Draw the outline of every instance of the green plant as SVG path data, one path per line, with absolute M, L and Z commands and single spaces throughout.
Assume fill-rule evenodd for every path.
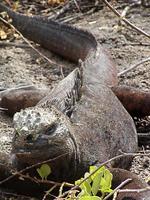
M 82 200 L 100 200 L 104 199 L 104 198 L 108 193 L 112 192 L 111 185 L 112 187 L 112 175 L 108 169 L 104 167 L 104 166 L 97 170 L 94 174 L 90 176 L 90 174 L 96 170 L 98 168 L 95 166 L 90 166 L 89 172 L 86 172 L 83 178 L 80 179 L 75 182 L 75 185 L 79 185 L 81 192 L 77 195 L 77 199 Z M 83 181 L 86 177 L 90 177 L 84 181 Z M 82 182 L 84 183 L 81 183 Z
M 51 173 L 51 169 L 49 165 L 47 164 L 42 164 L 40 168 L 37 168 L 37 171 L 40 176 L 42 179 L 43 181 L 45 178 L 45 181 L 50 174 Z
M 64 199 L 69 200 L 103 200 L 107 194 L 112 192 L 113 190 L 111 189 L 112 183 L 112 179 L 113 177 L 109 170 L 105 167 L 104 166 L 99 168 L 98 168 L 95 166 L 90 166 L 89 171 L 84 174 L 84 177 L 76 181 L 75 180 L 75 185 L 80 187 L 80 191 L 79 193 L 78 189 L 68 191 L 68 194 L 66 198 Z M 47 179 L 48 175 L 51 173 L 51 169 L 49 165 L 45 164 L 42 164 L 40 168 L 37 169 L 38 174 L 39 174 L 42 179 L 42 180 Z M 60 189 L 61 190 L 60 195 L 61 197 L 64 183 Z M 51 189 L 48 191 L 46 192 L 50 193 Z

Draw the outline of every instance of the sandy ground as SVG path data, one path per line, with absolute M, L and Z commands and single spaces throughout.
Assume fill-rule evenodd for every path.
M 74 65 L 65 61 L 48 51 L 39 48 L 46 56 L 57 63 L 55 66 L 45 61 L 33 50 L 29 48 L 5 47 L 0 47 L 0 87 L 11 87 L 20 84 L 33 84 L 39 87 L 53 88 L 63 77 L 62 76 L 60 64 L 64 66 L 62 70 L 65 76 L 73 69 Z M 96 36 L 99 42 L 109 50 L 118 65 L 118 72 L 123 70 L 145 58 L 150 57 L 150 40 L 144 36 L 133 31 L 130 27 L 126 26 L 118 27 L 118 18 L 106 8 L 98 12 L 84 17 L 80 20 L 76 21 L 75 26 L 89 30 Z M 144 90 L 150 90 L 150 63 L 146 63 L 120 78 L 120 84 L 125 84 L 140 88 Z M 11 149 L 11 142 L 13 135 L 13 130 L 12 119 L 4 114 L 0 112 L 0 151 L 8 152 L 9 153 Z M 150 10 L 142 7 L 137 7 L 129 10 L 126 17 L 137 26 L 150 34 Z M 144 156 L 145 157 L 135 158 L 133 162 L 132 171 L 133 171 L 146 179 L 150 176 L 150 157 Z M 123 9 L 119 9 L 120 13 Z

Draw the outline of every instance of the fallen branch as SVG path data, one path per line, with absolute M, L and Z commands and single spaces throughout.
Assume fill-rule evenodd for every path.
M 39 178 L 34 177 L 34 178 L 27 174 L 28 175 L 25 175 L 19 172 L 17 172 L 17 175 L 24 179 L 27 179 L 38 184 L 40 183 L 41 184 L 51 185 L 49 186 L 54 185 L 57 187 L 61 187 L 62 185 L 62 183 L 57 182 L 49 180 L 37 179 Z M 74 185 L 70 183 L 64 182 L 63 185 L 67 187 L 73 187 Z
M 118 77 L 119 77 L 134 69 L 140 65 L 146 62 L 150 61 L 150 57 L 147 58 L 133 65 L 127 69 L 122 71 L 123 72 L 118 73 Z
M 117 191 L 120 193 L 140 193 L 150 190 L 150 187 L 144 187 L 146 188 L 138 189 L 121 189 Z
M 79 5 L 77 1 L 75 0 L 73 0 L 74 3 L 79 12 L 81 13 L 81 10 Z
M 12 46 L 22 48 L 30 48 L 30 46 L 25 44 L 18 44 L 13 42 L 1 41 L 0 42 L 0 47 L 5 46 L 5 47 L 8 46 Z
M 54 18 L 55 20 L 60 18 L 61 17 L 69 10 L 73 3 L 73 0 L 70 1 L 65 4 L 67 5 L 64 5 L 59 11 L 58 10 L 54 16 Z M 51 15 L 50 17 L 47 18 L 51 19 Z
M 55 184 L 54 186 L 49 189 L 49 190 L 44 193 L 47 193 L 43 196 L 42 200 L 46 200 L 48 195 L 53 196 L 51 197 L 56 198 L 56 196 L 50 194 L 57 186 Z
M 133 42 L 135 43 L 131 42 L 127 42 L 123 44 L 125 45 L 138 46 L 146 46 L 150 47 L 150 43 L 146 43 L 145 41 L 145 43 L 141 42 Z
M 136 26 L 125 18 L 124 16 L 122 17 L 120 13 L 114 8 L 112 8 L 114 7 L 110 5 L 107 0 L 102 0 L 116 15 L 120 18 L 120 22 L 122 20 L 123 21 L 128 25 L 141 34 L 149 38 L 150 40 L 150 35 L 141 29 Z

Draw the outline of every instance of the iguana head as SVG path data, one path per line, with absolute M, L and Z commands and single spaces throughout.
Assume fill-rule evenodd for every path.
M 48 108 L 36 107 L 28 108 L 19 112 L 15 114 L 13 120 L 15 132 L 15 136 L 13 142 L 13 148 L 12 152 L 19 161 L 26 164 L 34 164 L 48 159 L 52 159 L 63 154 L 67 154 L 67 158 L 70 159 L 74 156 L 76 149 L 74 140 L 72 136 L 70 127 L 69 123 L 70 123 L 66 116 L 65 116 L 54 107 Z

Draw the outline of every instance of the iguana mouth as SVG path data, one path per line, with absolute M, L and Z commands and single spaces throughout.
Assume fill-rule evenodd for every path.
M 64 140 L 59 141 L 59 143 L 52 144 L 52 145 L 47 143 L 44 147 L 44 145 L 41 147 L 38 146 L 38 148 L 33 144 L 30 146 L 31 148 L 28 147 L 28 145 L 26 145 L 22 148 L 15 148 L 14 157 L 20 162 L 25 164 L 26 165 L 32 165 L 40 163 L 44 161 L 47 161 L 50 165 L 55 173 L 61 173 L 62 169 L 68 171 L 70 169 L 67 176 L 71 177 L 77 173 L 77 169 L 79 161 L 79 154 L 77 150 L 77 147 L 75 142 L 72 138 L 68 136 L 68 138 L 64 138 Z M 55 166 L 59 166 L 61 169 L 57 169 L 57 172 L 55 170 Z M 62 154 L 62 158 L 57 159 L 57 157 L 61 157 Z

